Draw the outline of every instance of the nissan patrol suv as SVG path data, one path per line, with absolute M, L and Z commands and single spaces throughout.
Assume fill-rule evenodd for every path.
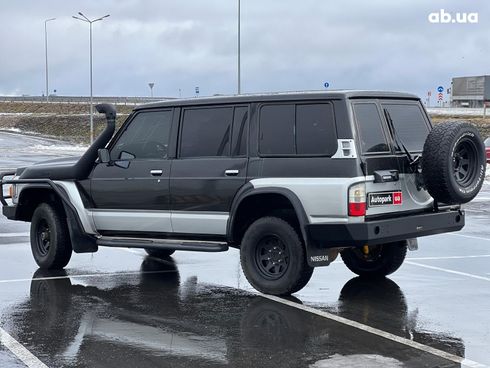
M 31 222 L 31 246 L 34 259 L 41 268 L 55 269 L 67 266 L 72 253 L 96 252 L 100 246 L 143 248 L 154 257 L 168 257 L 176 251 L 217 252 L 239 247 L 243 271 L 250 283 L 260 292 L 281 295 L 297 292 L 307 284 L 315 267 L 328 265 L 340 254 L 347 267 L 356 274 L 367 277 L 382 277 L 396 271 L 403 262 L 408 248 L 416 249 L 418 237 L 461 230 L 466 217 L 460 205 L 474 198 L 482 186 L 486 168 L 483 142 L 477 130 L 469 124 L 450 122 L 433 126 L 419 98 L 411 94 L 369 91 L 334 91 L 251 95 L 175 100 L 148 104 L 136 108 L 114 136 L 116 112 L 112 105 L 97 105 L 97 110 L 106 115 L 107 127 L 81 157 L 48 161 L 0 174 L 2 212 L 8 219 Z M 3 195 L 3 185 L 9 185 L 10 195 Z

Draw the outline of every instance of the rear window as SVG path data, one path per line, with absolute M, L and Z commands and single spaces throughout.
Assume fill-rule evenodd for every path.
M 309 103 L 307 104 L 288 104 L 266 105 L 261 108 L 260 117 L 259 149 L 261 154 L 270 155 L 322 155 L 331 156 L 337 151 L 337 140 L 333 107 L 330 103 Z
M 358 103 L 354 105 L 354 109 L 361 145 L 362 153 L 380 153 L 389 151 L 389 147 L 385 136 L 383 132 L 382 123 L 376 103 Z
M 383 103 L 382 107 L 387 110 L 392 120 L 398 136 L 405 146 L 410 151 L 422 151 L 424 143 L 429 132 L 429 128 L 423 113 L 419 105 L 413 104 L 405 104 Z

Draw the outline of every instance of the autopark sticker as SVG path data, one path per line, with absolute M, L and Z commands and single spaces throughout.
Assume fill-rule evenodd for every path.
M 395 192 L 371 193 L 370 192 L 368 199 L 369 208 L 370 207 L 388 205 L 402 205 L 402 191 Z

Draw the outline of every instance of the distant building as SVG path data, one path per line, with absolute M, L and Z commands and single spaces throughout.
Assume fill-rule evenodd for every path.
M 451 107 L 463 107 L 478 108 L 483 107 L 485 101 L 490 101 L 490 75 L 485 75 L 483 76 L 457 77 L 452 79 L 452 87 L 451 91 L 452 99 Z

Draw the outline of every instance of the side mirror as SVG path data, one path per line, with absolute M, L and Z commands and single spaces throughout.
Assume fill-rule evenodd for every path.
M 108 163 L 111 161 L 110 156 L 108 149 L 104 148 L 98 150 L 98 154 L 99 162 L 102 163 Z

